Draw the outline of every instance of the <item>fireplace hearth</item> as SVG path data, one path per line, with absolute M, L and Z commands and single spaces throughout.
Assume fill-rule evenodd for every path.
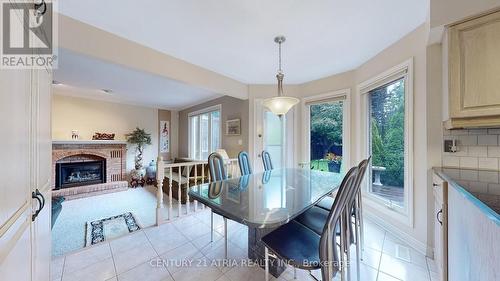
M 93 161 L 74 162 L 66 163 L 56 163 L 56 178 L 55 189 L 62 189 L 72 187 L 95 184 L 104 183 L 106 182 L 106 162 L 103 158 L 103 160 Z

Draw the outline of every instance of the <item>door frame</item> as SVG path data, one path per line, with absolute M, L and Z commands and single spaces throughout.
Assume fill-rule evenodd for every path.
M 302 155 L 303 163 L 310 163 L 310 107 L 305 103 L 338 98 L 345 96 L 345 100 L 343 100 L 343 129 L 342 160 L 345 165 L 342 165 L 343 169 L 352 165 L 351 160 L 352 160 L 351 153 L 351 90 L 347 88 L 335 91 L 307 97 L 302 99 L 301 103 L 302 113 L 302 133 L 303 138 L 302 142 L 303 144 Z

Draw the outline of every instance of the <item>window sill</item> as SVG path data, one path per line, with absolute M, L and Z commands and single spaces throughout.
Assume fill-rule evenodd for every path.
M 395 207 L 393 208 L 388 206 L 387 201 L 377 198 L 373 195 L 368 194 L 363 192 L 363 203 L 370 208 L 376 210 L 378 216 L 388 217 L 406 226 L 413 228 L 413 220 L 411 216 L 407 212 L 406 208 L 399 208 Z

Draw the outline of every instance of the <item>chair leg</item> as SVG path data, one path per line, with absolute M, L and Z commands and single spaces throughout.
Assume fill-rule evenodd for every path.
M 211 209 L 211 240 L 209 241 L 213 242 L 213 234 L 214 230 L 213 225 L 213 212 Z
M 355 205 L 356 205 L 355 215 L 355 219 L 356 247 L 356 252 L 357 256 L 361 261 L 363 260 L 362 241 L 361 229 L 362 225 L 360 213 L 360 203 L 358 199 L 357 198 Z
M 355 230 L 354 228 L 355 233 L 356 249 L 356 259 L 359 260 L 360 258 L 360 235 L 358 225 L 359 221 L 359 217 L 357 216 L 358 210 L 358 208 L 356 208 L 355 217 Z
M 265 247 L 265 260 L 264 258 L 265 266 L 265 280 L 268 281 L 269 281 L 269 266 L 268 264 L 269 260 L 269 256 L 268 249 L 269 248 Z
M 224 218 L 224 231 L 225 247 L 224 246 L 225 253 L 225 258 L 227 261 L 228 255 L 228 245 L 227 228 L 227 218 Z
M 350 252 L 352 239 L 351 241 L 351 227 L 352 223 L 351 218 L 351 214 L 350 209 L 348 209 L 345 214 L 345 225 L 346 235 L 345 233 L 346 238 L 346 242 L 345 246 L 346 250 L 346 262 L 345 266 L 347 275 L 347 280 L 350 280 L 351 275 L 350 268 L 351 255 Z
M 361 254 L 361 260 L 363 260 L 364 242 L 364 230 L 363 215 L 362 196 L 361 192 L 359 192 L 358 197 L 359 222 L 360 232 L 360 236 Z
M 361 248 L 360 241 L 359 221 L 359 215 L 358 217 L 359 211 L 358 213 L 359 208 L 356 208 L 355 215 L 355 224 L 356 244 L 356 269 L 357 267 L 356 274 L 356 280 L 361 280 L 360 271 L 360 260 L 362 260 L 362 259 L 360 248 Z
M 333 232 L 330 225 L 329 223 L 327 226 L 327 257 L 328 261 L 333 261 L 336 259 L 334 258 L 337 246 L 336 239 L 336 223 L 333 230 Z M 331 263 L 328 263 L 327 265 L 321 268 L 322 279 L 331 280 L 333 276 L 333 269 L 331 269 L 335 266 Z
M 345 251 L 345 234 L 344 219 L 342 215 L 341 214 L 340 219 L 341 230 L 340 233 L 341 233 L 340 238 L 340 267 L 339 267 L 341 275 L 341 281 L 344 281 L 345 279 L 345 255 L 344 257 Z
M 297 274 L 296 269 L 297 268 L 293 267 L 294 273 L 294 279 L 297 279 Z

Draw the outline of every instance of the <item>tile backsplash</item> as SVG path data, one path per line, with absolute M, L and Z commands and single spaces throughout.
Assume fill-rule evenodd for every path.
M 456 144 L 458 148 L 458 152 L 442 152 L 442 167 L 448 167 L 472 169 L 493 170 L 497 171 L 500 170 L 500 129 L 470 129 L 466 130 L 444 130 L 444 140 L 456 140 Z

